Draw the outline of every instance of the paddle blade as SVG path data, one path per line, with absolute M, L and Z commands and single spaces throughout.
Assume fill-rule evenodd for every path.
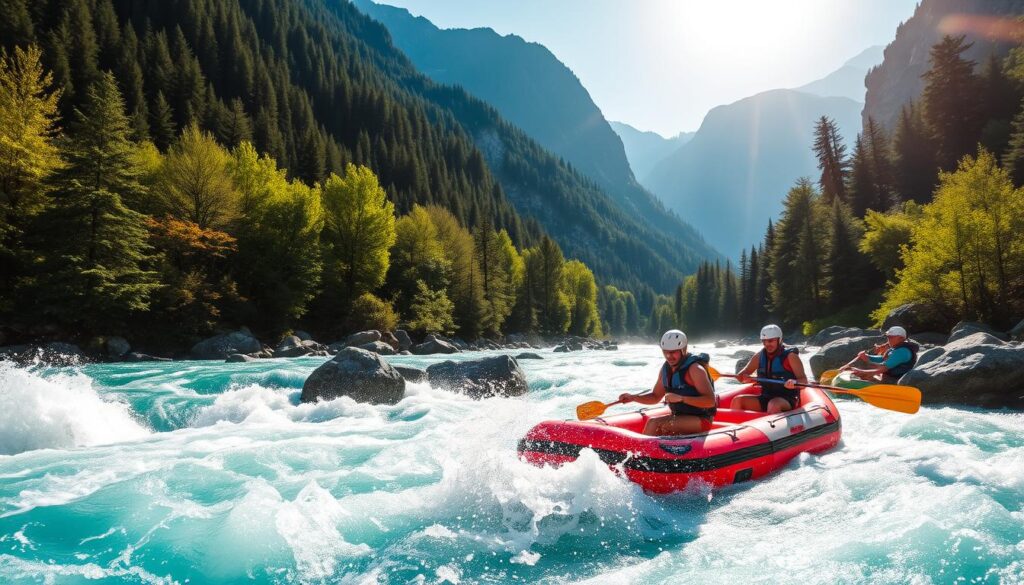
M 879 384 L 870 386 L 857 390 L 848 390 L 842 393 L 852 394 L 877 407 L 903 413 L 912 414 L 918 412 L 921 402 L 921 391 L 917 388 L 908 386 L 890 385 Z
M 832 370 L 828 370 L 822 373 L 819 377 L 818 382 L 822 384 L 829 385 L 833 383 L 835 378 L 840 372 L 837 368 Z
M 605 412 L 607 405 L 599 401 L 591 401 L 577 406 L 576 410 L 577 418 L 580 420 L 587 420 L 595 418 L 601 415 Z
M 710 365 L 706 365 L 705 368 L 709 375 L 712 381 L 717 381 L 723 375 L 719 371 Z

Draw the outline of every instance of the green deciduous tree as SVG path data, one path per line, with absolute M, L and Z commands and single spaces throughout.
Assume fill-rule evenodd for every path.
M 602 334 L 600 318 L 597 306 L 597 288 L 593 273 L 583 262 L 576 260 L 570 260 L 563 266 L 561 287 L 569 307 L 570 321 L 568 332 L 574 335 L 585 336 L 598 336 Z
M 879 322 L 894 308 L 908 302 L 926 301 L 957 314 L 1003 326 L 1011 325 L 1012 316 L 1024 309 L 1024 284 L 1019 276 L 1024 272 L 1024 191 L 1014 188 L 1006 171 L 997 166 L 994 156 L 983 150 L 975 157 L 965 157 L 955 172 L 941 173 L 934 201 L 923 208 L 923 218 L 913 223 L 910 245 L 904 249 L 903 258 L 905 267 L 897 271 L 897 282 L 886 292 L 883 304 L 873 315 Z
M 190 125 L 169 149 L 163 164 L 161 176 L 157 189 L 158 196 L 166 212 L 174 216 L 194 223 L 203 229 L 210 228 L 224 230 L 236 221 L 241 211 L 239 195 L 232 181 L 231 172 L 232 159 L 230 153 L 216 142 L 208 132 L 201 131 L 196 125 Z
M 395 241 L 395 219 L 394 206 L 388 199 L 375 174 L 367 167 L 348 164 L 344 178 L 332 174 L 323 184 L 323 195 L 325 222 L 322 234 L 325 262 L 325 289 L 322 296 L 330 306 L 327 313 L 335 317 L 349 318 L 355 299 L 378 288 L 384 281 L 390 262 L 389 251 Z

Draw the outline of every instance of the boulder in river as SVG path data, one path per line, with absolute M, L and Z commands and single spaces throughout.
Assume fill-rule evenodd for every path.
M 749 362 L 751 357 L 755 356 L 755 352 L 748 350 L 739 350 L 731 356 L 737 360 L 735 364 L 734 373 L 743 369 Z
M 391 345 L 383 341 L 375 341 L 358 346 L 356 347 L 381 355 L 395 355 L 395 350 Z
M 912 335 L 917 332 L 932 331 L 945 331 L 950 330 L 954 323 L 952 315 L 949 311 L 928 303 L 908 303 L 893 309 L 886 317 L 881 328 L 882 332 L 893 326 L 902 326 Z
M 407 382 L 415 383 L 419 383 L 427 380 L 427 374 L 425 370 L 413 367 L 396 365 L 395 368 Z
M 920 352 L 916 366 L 899 380 L 899 384 L 918 387 L 922 392 L 922 402 L 927 404 L 948 403 L 994 408 L 1005 407 L 1019 409 L 1024 408 L 1024 345 L 1006 342 L 984 331 L 977 331 L 968 335 L 952 340 L 945 345 Z
M 532 352 L 523 352 L 516 356 L 516 360 L 532 359 L 537 360 L 543 360 L 542 356 Z
M 298 357 L 310 355 L 316 355 L 320 352 L 325 352 L 326 348 L 321 344 L 312 340 L 302 340 L 300 337 L 293 335 L 284 338 L 273 351 L 273 357 L 281 358 Z
M 811 356 L 809 360 L 812 372 L 816 379 L 825 371 L 841 367 L 856 357 L 860 351 L 871 350 L 876 344 L 881 343 L 882 338 L 876 333 L 871 335 L 860 335 L 852 337 L 839 338 L 826 344 L 815 354 Z
M 304 383 L 301 396 L 301 402 L 313 402 L 319 400 L 331 400 L 343 396 L 347 396 L 358 402 L 395 404 L 403 398 L 405 390 L 405 380 L 396 368 L 385 361 L 380 355 L 356 348 L 349 347 L 340 350 L 334 358 L 324 363 L 311 373 Z
M 416 355 L 445 354 L 457 353 L 460 351 L 455 345 L 443 340 L 428 336 L 427 340 L 420 344 L 414 345 L 411 349 L 412 353 Z
M 262 345 L 246 328 L 237 331 L 212 337 L 195 344 L 191 349 L 191 358 L 201 360 L 226 359 L 228 355 L 256 353 L 262 350 Z
M 466 394 L 474 398 L 485 398 L 491 396 L 519 396 L 527 393 L 528 389 L 525 375 L 514 357 L 503 355 L 462 362 L 447 361 L 432 365 L 427 368 L 427 374 L 430 385 Z
M 413 345 L 410 337 L 406 331 L 401 329 L 399 329 L 394 332 L 395 337 L 398 341 L 398 351 L 405 351 L 410 349 Z

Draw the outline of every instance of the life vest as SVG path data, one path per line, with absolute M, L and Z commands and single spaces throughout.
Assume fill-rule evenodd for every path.
M 668 362 L 664 364 L 661 373 L 662 388 L 667 392 L 687 397 L 697 397 L 702 396 L 697 388 L 687 383 L 685 377 L 686 373 L 692 365 L 699 363 L 706 366 L 709 362 L 709 356 L 705 353 L 700 354 L 690 354 L 674 372 Z M 692 415 L 704 418 L 713 418 L 717 410 L 717 407 L 701 408 L 680 402 L 667 402 L 674 415 Z M 708 379 L 713 390 L 714 383 L 709 374 Z
M 782 384 L 787 380 L 794 380 L 798 378 L 787 363 L 788 355 L 798 354 L 798 348 L 781 346 L 781 350 L 769 361 L 766 350 L 762 349 L 759 353 L 759 362 L 757 372 L 757 377 L 779 380 L 783 383 L 760 382 L 763 397 L 782 397 L 794 400 L 799 399 L 800 393 L 800 388 L 789 390 Z
M 896 346 L 889 349 L 884 355 L 887 359 L 889 354 L 899 348 L 905 347 L 911 352 L 911 360 L 887 370 L 887 375 L 897 378 L 901 377 L 912 369 L 916 363 L 918 351 L 920 347 L 916 342 L 905 340 Z

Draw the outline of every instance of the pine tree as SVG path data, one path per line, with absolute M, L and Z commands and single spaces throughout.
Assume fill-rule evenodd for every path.
M 823 233 L 817 194 L 808 179 L 801 179 L 788 193 L 780 220 L 777 235 L 772 252 L 772 269 L 771 302 L 773 311 L 777 313 L 785 325 L 794 325 L 814 319 L 821 315 L 822 306 L 821 279 L 824 245 L 827 234 Z
M 142 188 L 132 164 L 133 147 L 128 138 L 130 127 L 113 74 L 105 73 L 86 93 L 82 110 L 76 110 L 65 155 L 69 165 L 60 178 L 52 207 L 40 220 L 39 235 L 49 235 L 40 241 L 44 259 L 41 273 L 38 300 L 44 311 L 67 325 L 81 325 L 88 331 L 97 332 L 107 328 L 122 331 L 130 313 L 148 309 L 151 294 L 158 286 L 155 273 L 146 269 L 151 252 L 143 215 L 124 206 L 120 196 L 140 192 Z
M 835 121 L 823 115 L 816 124 L 813 148 L 818 161 L 818 167 L 821 172 L 819 183 L 824 201 L 830 203 L 834 198 L 846 202 L 845 182 L 849 171 L 849 163 L 846 157 L 846 147 L 843 143 Z
M 976 63 L 962 58 L 962 54 L 974 44 L 965 42 L 965 36 L 946 37 L 930 49 L 930 69 L 923 75 L 925 82 L 922 98 L 924 119 L 936 140 L 937 162 L 943 170 L 955 169 L 961 156 L 975 152 L 980 138 L 982 121 L 979 109 L 979 82 L 974 70 Z
M 901 200 L 925 203 L 930 200 L 935 185 L 938 166 L 935 160 L 934 142 L 928 134 L 927 128 L 921 116 L 920 110 L 911 103 L 903 108 L 893 139 L 894 155 L 894 181 L 898 196 Z
M 979 80 L 981 91 L 981 119 L 984 121 L 980 138 L 981 144 L 998 159 L 1005 153 L 1011 135 L 1011 123 L 1015 115 L 1022 96 L 1016 85 L 1009 77 L 1004 69 L 1003 61 L 993 52 L 986 61 Z
M 173 119 L 173 113 L 162 92 L 157 92 L 154 102 L 150 110 L 150 118 L 149 123 L 150 133 L 156 146 L 162 151 L 166 151 L 174 141 L 176 133 L 176 129 Z
M 864 140 L 863 145 L 867 152 L 871 167 L 872 189 L 871 196 L 868 201 L 868 208 L 883 211 L 889 209 L 894 201 L 893 171 L 889 146 L 889 140 L 882 127 L 869 116 L 864 132 Z
M 570 321 L 570 309 L 561 290 L 562 271 L 565 263 L 561 248 L 549 237 L 544 237 L 541 241 L 537 255 L 537 265 L 538 273 L 533 284 L 536 288 L 534 294 L 538 303 L 538 325 L 541 332 L 550 335 L 559 335 L 565 333 Z
M 230 109 L 227 110 L 225 119 L 221 120 L 219 126 L 218 138 L 221 143 L 230 148 L 234 148 L 243 142 L 251 142 L 253 133 L 252 127 L 252 123 L 245 111 L 242 100 L 236 98 L 232 100 Z M 323 178 L 323 170 L 319 178 Z
M 1020 110 L 1015 117 L 1012 124 L 1012 131 L 1009 143 L 1001 161 L 1002 165 L 1009 173 L 1015 185 L 1024 185 L 1024 101 L 1022 101 Z

